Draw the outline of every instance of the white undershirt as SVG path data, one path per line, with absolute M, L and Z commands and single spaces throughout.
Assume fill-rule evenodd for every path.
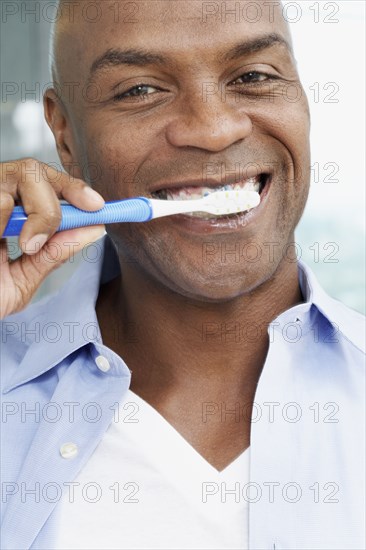
M 116 412 L 114 420 L 106 432 L 101 442 L 75 481 L 80 484 L 74 487 L 73 499 L 70 491 L 66 491 L 58 506 L 60 515 L 57 549 L 150 549 L 216 549 L 248 549 L 248 504 L 242 496 L 242 489 L 249 481 L 249 448 L 220 473 L 212 466 L 151 406 L 136 394 L 129 390 Z

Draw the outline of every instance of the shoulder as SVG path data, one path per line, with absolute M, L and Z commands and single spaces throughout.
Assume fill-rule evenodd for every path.
M 7 382 L 24 358 L 31 345 L 41 341 L 42 335 L 43 320 L 48 308 L 55 296 L 55 293 L 27 306 L 25 309 L 9 316 L 0 321 L 0 339 L 1 343 L 0 358 L 1 380 L 2 386 L 6 386 Z
M 331 320 L 336 330 L 339 330 L 343 337 L 364 354 L 365 354 L 366 317 L 360 313 L 350 308 L 339 301 L 329 297 L 329 303 L 331 304 L 332 312 L 332 318 Z
M 302 286 L 306 285 L 306 292 L 310 301 L 315 305 L 317 309 L 322 315 L 325 321 L 329 323 L 333 328 L 334 332 L 360 352 L 365 354 L 366 326 L 366 317 L 359 312 L 354 310 L 338 300 L 330 296 L 322 287 L 318 281 L 316 276 L 308 266 L 302 262 L 299 263 L 300 277 L 300 282 L 302 279 Z
M 7 344 L 13 345 L 18 344 L 23 344 L 27 347 L 36 340 L 37 334 L 35 331 L 27 330 L 27 328 L 35 324 L 41 320 L 55 296 L 56 294 L 49 295 L 36 302 L 32 303 L 22 310 L 6 317 L 2 320 L 0 320 L 0 328 L 2 349 L 7 348 Z

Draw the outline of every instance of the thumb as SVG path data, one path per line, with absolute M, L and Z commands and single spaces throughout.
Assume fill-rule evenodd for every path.
M 38 277 L 37 286 L 39 286 L 46 276 L 84 248 L 89 244 L 94 242 L 102 237 L 105 233 L 105 225 L 96 225 L 82 228 L 78 228 L 57 233 L 52 236 L 37 253 L 31 255 L 23 254 L 22 258 L 24 271 L 36 269 Z
M 73 229 L 66 231 L 61 231 L 52 236 L 38 252 L 29 257 L 38 262 L 39 271 L 45 276 L 56 268 L 63 264 L 70 258 L 79 252 L 88 245 L 100 239 L 105 233 L 105 225 L 91 225 L 93 226 Z

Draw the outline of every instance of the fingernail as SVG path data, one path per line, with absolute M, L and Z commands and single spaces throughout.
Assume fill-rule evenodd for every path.
M 23 250 L 25 253 L 30 255 L 38 253 L 39 251 L 46 242 L 48 238 L 48 234 L 37 234 L 25 243 L 23 245 Z
M 90 187 L 84 187 L 84 191 L 91 200 L 93 200 L 93 202 L 97 202 L 99 203 L 103 202 L 103 200 L 101 196 L 95 191 Z

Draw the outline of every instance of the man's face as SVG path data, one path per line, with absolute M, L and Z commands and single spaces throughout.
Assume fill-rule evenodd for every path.
M 74 89 L 75 97 L 64 97 L 73 136 L 74 161 L 91 168 L 82 174 L 108 201 L 140 195 L 149 197 L 154 191 L 186 187 L 207 186 L 260 184 L 261 204 L 249 213 L 238 217 L 209 220 L 178 216 L 162 218 L 143 224 L 111 224 L 107 229 L 118 248 L 123 265 L 125 261 L 176 292 L 205 301 L 224 301 L 251 291 L 269 279 L 275 272 L 285 256 L 291 257 L 291 251 L 287 248 L 305 205 L 309 183 L 309 119 L 307 102 L 299 81 L 293 57 L 285 43 L 291 41 L 279 9 L 271 10 L 267 2 L 256 2 L 256 11 L 247 7 L 252 2 L 239 2 L 240 10 L 235 14 L 226 13 L 221 2 L 152 0 L 144 2 L 119 2 L 119 13 L 114 2 L 101 2 L 102 15 L 98 22 L 90 23 L 79 13 L 77 23 L 69 24 L 60 40 L 61 56 L 59 71 L 63 82 L 81 82 Z

